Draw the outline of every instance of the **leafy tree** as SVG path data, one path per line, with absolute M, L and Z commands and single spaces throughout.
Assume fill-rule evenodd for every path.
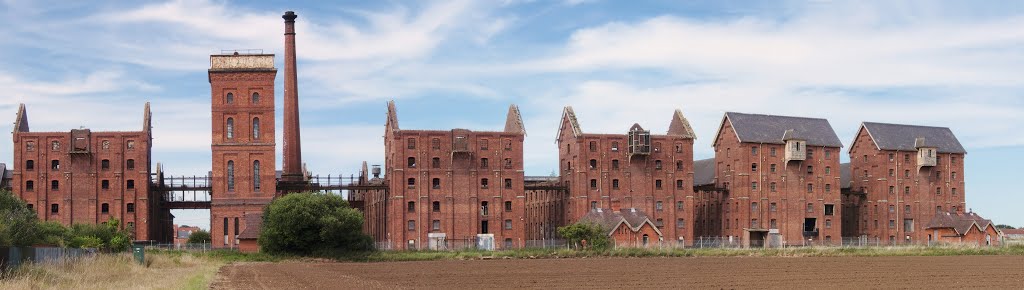
M 0 193 L 0 246 L 28 246 L 34 244 L 39 237 L 38 224 L 38 220 L 35 211 L 28 208 L 26 203 L 19 198 L 13 195 L 10 191 L 2 190 Z
M 1000 225 L 996 225 L 996 228 L 1001 229 L 1015 229 L 1015 227 L 1008 225 L 1002 224 L 998 224 Z
M 323 193 L 294 193 L 274 200 L 264 211 L 261 235 L 258 241 L 263 251 L 270 253 L 280 253 L 305 254 L 368 250 L 372 248 L 372 239 L 361 232 L 363 220 L 361 212 L 350 207 L 341 196 Z
M 582 245 L 582 240 L 587 240 L 587 248 L 598 250 L 608 249 L 611 245 L 610 239 L 608 235 L 608 231 L 598 224 L 586 222 L 580 222 L 567 226 L 558 228 L 559 235 L 566 239 L 568 243 L 575 245 Z
M 59 223 L 55 221 L 45 221 L 38 224 L 39 234 L 39 239 L 37 240 L 37 244 L 42 245 L 62 247 L 67 246 L 66 240 L 70 240 L 71 235 L 70 230 Z
M 199 231 L 192 232 L 188 238 L 187 243 L 197 243 L 195 244 L 204 243 L 210 243 L 212 239 L 211 238 L 211 233 L 205 230 L 197 230 Z

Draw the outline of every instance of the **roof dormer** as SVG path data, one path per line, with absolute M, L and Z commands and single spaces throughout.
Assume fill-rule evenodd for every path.
M 783 140 L 785 143 L 785 160 L 787 163 L 791 161 L 802 161 L 806 160 L 806 140 L 794 136 L 794 129 L 789 129 L 784 132 Z
M 915 138 L 915 147 L 918 151 L 917 164 L 919 168 L 924 167 L 929 167 L 936 166 L 937 162 L 937 147 L 926 144 L 925 138 Z

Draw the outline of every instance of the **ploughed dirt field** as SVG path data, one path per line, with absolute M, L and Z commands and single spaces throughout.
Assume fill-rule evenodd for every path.
M 818 289 L 841 288 L 921 288 L 1024 289 L 1024 256 L 951 256 L 947 257 L 709 257 L 687 258 L 616 258 L 491 260 L 360 263 L 305 262 L 259 263 L 238 263 L 222 267 L 212 289 L 359 289 L 546 288 L 657 288 L 668 289 L 691 288 L 813 288 Z

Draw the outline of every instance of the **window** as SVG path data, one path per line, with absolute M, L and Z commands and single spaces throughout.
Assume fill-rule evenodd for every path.
M 50 209 L 51 214 L 58 214 L 59 212 L 59 205 L 55 203 L 53 204 L 51 204 L 51 211 Z
M 595 159 L 590 159 L 589 162 L 589 168 L 592 170 L 597 168 L 597 160 Z
M 415 157 L 408 157 L 407 160 L 407 167 L 410 168 L 415 168 L 416 166 L 416 161 Z
M 135 189 L 135 184 L 134 180 L 128 179 L 130 180 L 126 180 L 126 189 Z
M 489 148 L 489 140 L 487 139 L 482 139 L 480 142 L 480 150 L 488 150 Z
M 104 160 L 101 160 L 101 170 L 109 170 L 110 166 L 110 161 L 106 159 L 102 159 Z
M 126 206 L 126 211 L 130 213 L 136 212 L 135 211 L 135 204 L 133 203 L 127 203 Z
M 661 201 L 657 201 L 656 204 L 656 211 L 661 212 L 659 211 L 663 211 L 663 202 Z
M 229 139 L 233 139 L 234 133 L 233 135 L 234 127 L 234 123 L 233 118 L 228 118 L 226 121 L 226 138 Z
M 481 188 L 485 189 L 488 188 L 488 179 L 486 178 L 482 178 L 480 184 L 481 184 Z
M 951 164 L 957 164 L 957 157 L 953 156 L 954 157 L 950 157 Z
M 655 163 L 655 169 L 657 170 L 661 170 L 662 168 L 662 161 L 660 160 L 656 160 Z
M 825 158 L 826 160 L 830 159 L 831 155 L 831 151 L 829 150 L 824 150 L 825 154 Z
M 683 189 L 684 185 L 683 180 L 676 180 L 676 189 Z
M 936 213 L 941 213 L 942 211 L 942 206 L 936 206 Z
M 936 195 L 941 195 L 942 191 L 941 190 L 941 186 L 940 188 L 936 188 Z
M 55 170 L 55 171 L 60 169 L 60 161 L 58 160 L 52 160 L 51 163 L 51 170 Z
M 513 206 L 512 201 L 505 201 L 504 204 L 504 210 L 507 212 L 511 212 L 513 208 Z
M 416 208 L 415 203 L 414 201 L 411 201 L 407 202 L 407 211 L 411 213 L 414 213 Z
M 776 148 L 772 147 L 771 149 L 770 147 L 770 156 L 772 157 L 776 157 L 776 150 L 777 152 Z
M 254 190 L 258 191 L 261 187 L 261 174 L 260 161 L 256 160 L 254 161 L 253 162 L 253 184 Z
M 229 191 L 233 191 L 235 187 L 234 170 L 234 162 L 232 161 L 228 161 L 227 166 L 227 186 Z
M 893 205 L 889 205 L 888 208 L 888 212 L 891 213 L 895 213 L 895 206 Z
M 27 160 L 25 166 L 26 171 L 30 171 L 34 170 L 34 160 Z
M 441 187 L 441 183 L 439 178 L 433 178 L 431 183 L 433 189 L 440 189 Z
M 432 211 L 435 212 L 440 212 L 440 208 L 441 206 L 439 201 L 433 201 L 432 204 Z
M 835 206 L 832 204 L 825 204 L 824 207 L 824 215 L 829 216 L 835 215 L 834 214 L 834 210 Z
M 910 155 L 908 154 L 904 154 L 904 161 L 905 163 L 909 163 L 910 161 Z
M 591 179 L 590 182 L 590 187 L 592 190 L 596 190 L 597 188 L 597 179 Z
M 807 174 L 809 175 L 813 175 L 813 166 L 807 166 Z
M 102 203 L 101 206 L 101 213 L 109 213 L 109 204 L 107 203 Z
M 759 226 L 758 219 L 751 219 L 750 226 L 751 224 L 751 228 L 759 228 Z
M 413 138 L 408 138 L 407 141 L 407 149 L 415 149 L 416 147 L 416 140 Z
M 682 229 L 685 228 L 685 220 L 681 218 L 679 219 L 677 219 L 676 226 L 676 228 Z
M 830 175 L 831 173 L 831 167 L 827 166 L 825 169 L 825 173 L 826 175 Z
M 253 104 L 255 104 L 259 103 L 260 97 L 260 95 L 256 92 L 255 91 L 252 95 L 251 100 Z
M 954 171 L 952 172 L 951 173 L 950 179 L 952 180 L 956 180 L 957 178 L 957 172 Z
M 30 203 L 25 206 L 30 210 L 34 210 L 34 205 Z
M 440 220 L 433 220 L 432 223 L 432 231 L 439 231 L 440 229 Z
M 31 141 L 27 141 L 26 144 L 26 151 L 34 151 L 35 145 L 35 143 Z
M 416 182 L 415 178 L 408 178 L 407 181 L 408 188 L 415 188 Z
M 951 188 L 951 195 L 956 196 L 957 194 L 957 189 L 955 188 Z
M 660 179 L 656 180 L 655 181 L 655 188 L 659 190 L 662 189 L 662 180 Z
M 226 217 L 224 218 L 223 219 L 223 225 L 224 241 L 224 245 L 227 245 L 228 243 L 228 237 L 229 225 L 229 221 L 227 217 Z
M 752 190 L 758 190 L 758 183 L 756 182 L 751 182 L 751 186 Z
M 252 122 L 252 138 L 257 141 L 260 137 L 260 122 L 259 118 L 254 118 Z
M 831 184 L 825 184 L 825 192 L 831 192 Z
M 505 150 L 512 150 L 512 140 L 505 139 Z
M 51 147 L 52 151 L 59 151 L 60 149 L 60 145 L 59 141 L 52 141 L 51 143 Z
M 440 139 L 436 138 L 433 138 L 431 141 L 431 148 L 435 150 L 439 150 L 440 148 Z
M 59 190 L 59 181 L 57 180 L 52 180 L 51 183 L 51 190 Z
M 809 184 L 811 183 L 807 184 L 807 191 L 808 193 L 812 193 L 813 191 L 813 184 Z
M 507 169 L 512 169 L 513 167 L 513 163 L 511 158 L 508 158 L 504 159 L 504 164 L 505 162 L 504 168 Z
M 758 155 L 758 147 L 751 147 L 751 155 L 755 156 Z
M 731 157 L 731 148 L 726 148 L 726 157 Z
M 108 188 L 109 190 L 109 180 L 102 180 L 101 183 L 101 189 L 107 190 Z
M 440 168 L 440 159 L 437 157 L 433 157 L 431 161 L 431 167 L 436 169 L 439 168 Z
M 683 161 L 676 161 L 676 170 L 678 171 L 682 171 L 683 169 Z
M 758 171 L 757 170 L 757 166 L 758 167 L 757 163 L 752 163 L 751 167 L 751 171 L 754 172 Z
M 616 160 L 612 160 L 612 169 L 614 170 L 618 170 L 619 168 L 619 160 L 615 159 Z
M 910 233 L 908 232 L 913 232 L 914 228 L 913 223 L 913 219 L 904 219 L 904 231 Z
M 415 220 L 408 220 L 407 223 L 407 230 L 410 231 L 415 231 L 416 227 L 415 222 Z
M 597 209 L 598 204 L 597 201 L 591 201 L 591 208 L 592 210 Z
M 776 219 L 770 219 L 770 223 L 769 228 L 772 229 L 776 229 L 777 227 L 777 223 Z
M 234 100 L 234 94 L 229 92 L 226 96 L 225 101 L 225 103 L 230 104 L 232 104 Z
M 684 210 L 684 202 L 682 201 L 677 201 L 676 204 L 676 209 L 679 211 Z
M 806 155 L 807 159 L 812 160 L 813 160 L 814 157 L 813 156 L 814 150 L 812 149 L 807 149 L 806 151 Z
M 890 229 L 895 229 L 895 220 L 889 220 L 888 227 Z
M 889 169 L 888 172 L 889 173 L 888 176 L 890 177 L 892 177 L 896 176 L 894 174 L 894 169 Z
M 869 176 L 868 170 L 863 170 L 863 177 L 866 178 Z
M 619 189 L 619 180 L 617 179 L 613 179 L 612 182 L 612 188 L 615 189 Z
M 890 194 L 894 194 L 895 192 L 895 187 L 893 186 L 889 186 L 888 189 L 888 193 Z
M 511 219 L 508 219 L 504 220 L 504 229 L 509 230 L 513 229 L 512 228 L 512 221 Z
M 771 164 L 770 167 L 770 171 L 771 173 L 775 173 L 776 171 L 776 164 Z
M 893 153 L 889 153 L 888 155 L 888 159 L 890 162 L 894 161 L 894 155 Z
M 30 180 L 25 182 L 25 190 L 28 191 L 33 191 L 34 189 L 34 181 Z
M 487 201 L 483 201 L 482 203 L 481 201 L 481 215 L 486 216 L 488 215 L 489 207 L 489 205 Z
M 826 219 L 825 222 L 825 228 L 827 229 L 831 229 L 832 227 L 832 220 L 830 219 Z
M 806 212 L 810 213 L 814 213 L 813 212 L 814 207 L 812 203 L 807 203 L 806 210 Z
M 613 141 L 612 144 L 611 151 L 616 152 L 618 151 L 619 145 L 617 141 Z
M 769 207 L 770 212 L 776 212 L 777 210 L 777 204 L 773 202 L 769 204 L 770 209 Z
M 130 159 L 126 160 L 126 169 L 129 170 L 134 170 L 135 168 L 135 163 L 133 159 Z
M 905 205 L 905 209 L 904 207 L 905 213 L 906 215 L 910 215 L 912 213 L 911 206 L 909 205 Z
M 904 193 L 905 195 L 909 195 L 910 193 L 910 187 L 908 186 L 904 188 Z
M 771 182 L 770 185 L 770 190 L 771 192 L 775 192 L 777 191 L 777 187 L 776 182 Z
M 513 188 L 513 184 L 512 179 L 508 178 L 507 178 L 505 179 L 504 180 L 504 188 L 507 189 L 511 189 Z
M 590 141 L 589 144 L 589 148 L 590 152 L 596 152 L 597 150 L 597 143 L 594 141 Z
M 756 202 L 752 202 L 751 205 L 751 212 L 755 214 L 760 211 L 759 210 L 758 203 Z
M 906 177 L 910 177 L 910 170 L 905 170 L 904 176 Z

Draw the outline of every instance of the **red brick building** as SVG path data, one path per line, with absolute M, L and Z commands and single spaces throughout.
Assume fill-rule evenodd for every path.
M 613 211 L 606 209 L 597 209 L 589 212 L 580 218 L 580 222 L 593 223 L 599 225 L 603 228 L 608 230 L 607 234 L 610 238 L 614 247 L 646 248 L 660 246 L 663 239 L 662 233 L 644 212 L 631 208 L 618 211 Z
M 232 248 L 238 245 L 237 235 L 245 230 L 244 216 L 249 213 L 261 213 L 263 209 L 274 197 L 276 192 L 275 119 L 274 83 L 277 71 L 274 65 L 274 54 L 236 54 L 211 55 L 211 66 L 208 73 L 211 88 L 212 136 L 212 169 L 211 224 L 212 246 L 218 248 Z
M 849 150 L 851 161 L 851 191 L 860 194 L 861 198 L 849 198 L 847 202 L 853 208 L 859 209 L 856 215 L 857 223 L 850 223 L 855 228 L 847 231 L 857 236 L 867 235 L 868 239 L 903 243 L 927 241 L 929 233 L 923 229 L 937 213 L 962 213 L 965 205 L 964 160 L 966 152 L 951 130 L 947 128 L 863 122 Z
M 144 107 L 142 127 L 140 131 L 111 131 L 95 132 L 88 129 L 74 129 L 63 132 L 31 132 L 24 104 L 20 105 L 14 125 L 13 135 L 14 161 L 12 165 L 12 190 L 32 208 L 42 220 L 58 221 L 65 226 L 80 223 L 91 224 L 103 223 L 112 218 L 119 220 L 121 227 L 133 232 L 135 240 L 155 240 L 169 243 L 172 237 L 169 211 L 160 209 L 159 197 L 149 193 L 152 141 L 150 108 L 148 103 Z
M 722 203 L 722 236 L 737 237 L 750 244 L 768 240 L 794 245 L 818 242 L 838 242 L 840 236 L 840 187 L 839 156 L 842 145 L 827 119 L 750 114 L 729 112 L 724 115 L 714 142 L 716 169 L 716 186 L 728 189 Z
M 682 243 L 693 238 L 693 228 L 687 224 L 693 222 L 693 155 L 692 148 L 695 137 L 689 123 L 678 109 L 673 113 L 667 135 L 653 135 L 636 123 L 624 134 L 596 134 L 583 132 L 571 107 L 564 107 L 557 139 L 559 153 L 560 181 L 568 190 L 569 195 L 565 209 L 565 220 L 571 224 L 591 211 L 602 208 L 614 211 L 633 208 L 648 214 L 663 235 L 664 243 Z
M 941 212 L 935 214 L 924 229 L 924 231 L 928 236 L 929 243 L 939 243 L 964 244 L 982 246 L 996 246 L 1000 245 L 1002 241 L 1001 237 L 1002 233 L 991 220 L 985 219 L 973 212 L 962 213 L 952 212 Z
M 522 247 L 524 240 L 524 195 L 523 144 L 525 132 L 518 109 L 514 105 L 509 108 L 504 131 L 472 131 L 464 129 L 440 130 L 402 130 L 399 125 L 394 101 L 388 103 L 388 110 L 385 128 L 385 177 L 389 190 L 384 197 L 369 197 L 366 203 L 367 223 L 371 223 L 375 240 L 385 248 L 398 249 L 415 249 L 427 247 L 428 237 L 433 238 L 431 245 L 453 244 L 458 241 L 468 241 L 493 235 L 495 248 Z
M 175 246 L 180 246 L 186 244 L 192 233 L 201 230 L 199 227 L 184 225 L 178 226 L 180 225 L 174 225 L 174 242 L 173 242 Z

